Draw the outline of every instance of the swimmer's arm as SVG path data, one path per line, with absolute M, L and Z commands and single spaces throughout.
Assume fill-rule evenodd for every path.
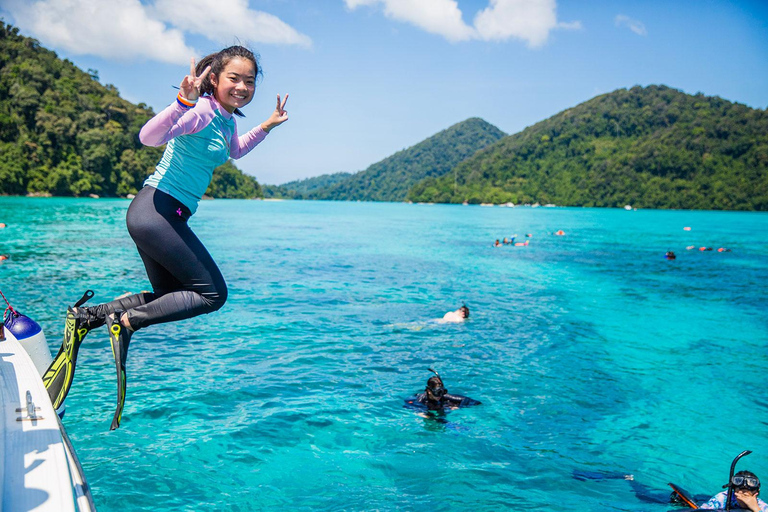
M 195 133 L 203 129 L 210 122 L 214 114 L 208 101 L 201 100 L 197 106 L 193 108 L 182 106 L 177 100 L 147 122 L 142 128 L 139 135 L 140 141 L 147 146 L 160 146 L 181 135 Z
M 446 394 L 445 399 L 451 402 L 451 405 L 456 407 L 465 406 L 481 405 L 481 402 L 465 396 L 459 395 Z
M 235 130 L 230 142 L 230 158 L 237 159 L 242 157 L 247 154 L 267 137 L 267 133 L 260 125 L 252 129 L 242 136 L 238 136 L 237 130 L 237 126 L 235 126 Z
M 235 125 L 235 132 L 230 142 L 230 156 L 235 159 L 244 156 L 263 140 L 270 131 L 288 120 L 288 114 L 285 107 L 288 97 L 287 93 L 282 101 L 278 93 L 276 108 L 267 120 L 241 137 L 237 137 L 237 128 Z

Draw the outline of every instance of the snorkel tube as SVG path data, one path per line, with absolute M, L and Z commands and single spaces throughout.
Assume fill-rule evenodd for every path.
M 728 490 L 726 502 L 726 511 L 730 512 L 731 508 L 731 501 L 733 496 L 734 488 L 732 481 L 736 464 L 743 457 L 752 453 L 753 452 L 749 450 L 745 450 L 735 457 L 731 464 L 729 477 L 728 482 Z

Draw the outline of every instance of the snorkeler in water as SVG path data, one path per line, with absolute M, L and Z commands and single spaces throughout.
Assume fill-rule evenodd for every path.
M 445 314 L 439 321 L 441 323 L 460 323 L 469 318 L 469 308 L 464 304 L 458 309 L 454 311 L 450 311 Z
M 407 405 L 422 408 L 433 411 L 440 411 L 451 410 L 463 407 L 481 405 L 481 402 L 465 396 L 452 394 L 448 393 L 439 374 L 434 369 L 428 368 L 435 375 L 428 379 L 425 391 L 406 401 Z

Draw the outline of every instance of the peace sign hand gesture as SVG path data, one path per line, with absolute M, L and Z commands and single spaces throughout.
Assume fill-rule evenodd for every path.
M 203 71 L 199 77 L 196 74 L 195 58 L 191 58 L 190 67 L 190 74 L 184 77 L 180 86 L 180 93 L 183 98 L 193 102 L 199 98 L 200 94 L 200 88 L 205 77 L 209 74 L 211 67 L 207 66 Z
M 281 98 L 279 94 L 277 96 L 277 105 L 275 110 L 267 120 L 260 125 L 265 132 L 268 132 L 275 127 L 278 126 L 288 120 L 288 115 L 287 110 L 284 109 L 289 95 L 286 93 L 284 98 L 281 103 Z

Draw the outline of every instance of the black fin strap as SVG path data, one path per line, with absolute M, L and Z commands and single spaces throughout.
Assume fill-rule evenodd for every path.
M 90 299 L 94 296 L 94 292 L 91 290 L 86 290 L 82 297 L 76 302 L 74 306 L 75 308 L 79 307 Z

